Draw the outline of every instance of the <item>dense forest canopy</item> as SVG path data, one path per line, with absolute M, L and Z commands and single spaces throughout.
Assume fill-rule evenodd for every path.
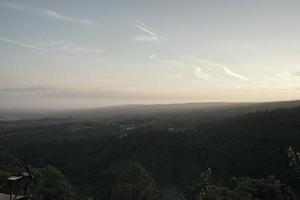
M 168 199 L 171 193 L 176 193 L 178 197 L 183 196 L 187 199 L 260 199 L 264 200 L 279 199 L 295 199 L 300 185 L 294 168 L 289 166 L 290 162 L 287 151 L 290 144 L 296 149 L 300 149 L 299 121 L 300 115 L 300 107 L 293 107 L 253 112 L 245 114 L 238 112 L 229 116 L 218 119 L 202 121 L 198 113 L 189 112 L 191 121 L 178 114 L 154 115 L 136 119 L 115 119 L 97 120 L 61 118 L 57 119 L 51 118 L 36 120 L 29 120 L 1 122 L 0 142 L 5 148 L 0 155 L 5 159 L 12 160 L 3 162 L 11 165 L 13 159 L 18 158 L 18 162 L 13 166 L 23 166 L 30 165 L 36 168 L 37 178 L 43 180 L 49 175 L 53 181 L 59 181 L 61 187 L 52 191 L 65 191 L 64 196 L 69 200 L 75 193 L 77 198 L 93 197 L 97 199 Z M 46 199 L 52 194 L 43 195 L 47 187 L 52 187 L 50 183 L 37 180 L 36 189 L 41 191 L 39 195 L 40 199 Z M 203 173 L 209 168 L 210 172 L 209 177 L 204 184 Z M 13 172 L 2 173 L 2 178 Z M 15 156 L 8 156 L 7 149 Z

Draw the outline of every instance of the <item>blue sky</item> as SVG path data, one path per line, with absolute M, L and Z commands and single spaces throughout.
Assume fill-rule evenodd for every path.
M 59 0 L 44 1 L 32 0 L 0 0 L 0 108 L 61 108 L 96 107 L 108 105 L 138 103 L 160 103 L 218 101 L 262 101 L 299 99 L 300 95 L 300 48 L 299 44 L 300 26 L 299 1 L 233 0 L 224 1 L 216 0 L 199 1 L 164 0 L 140 1 Z

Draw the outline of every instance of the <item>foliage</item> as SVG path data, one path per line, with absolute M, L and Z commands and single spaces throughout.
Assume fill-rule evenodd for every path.
M 7 178 L 12 174 L 16 173 L 19 169 L 17 166 L 16 158 L 15 158 L 9 154 L 7 150 L 2 146 L 0 146 L 0 191 L 6 192 L 10 191 L 9 190 L 7 182 Z
M 243 195 L 244 196 L 249 196 L 253 199 L 272 200 L 293 200 L 297 199 L 290 187 L 289 187 L 285 184 L 281 182 L 274 176 L 270 176 L 266 179 L 258 179 L 244 178 L 240 178 L 236 180 L 236 185 L 234 190 Z
M 11 166 L 12 167 L 14 168 L 15 164 L 15 158 L 12 157 L 3 146 L 0 146 L 0 169 L 6 171 L 11 170 Z
M 38 200 L 71 200 L 75 199 L 74 193 L 73 192 L 71 186 L 65 178 L 63 174 L 59 171 L 53 167 L 49 166 L 48 167 L 39 169 L 34 169 L 33 172 L 34 180 L 33 187 L 34 191 L 33 191 L 35 199 Z
M 252 179 L 247 177 L 237 178 L 233 178 L 231 179 L 233 183 L 231 187 L 218 186 L 212 183 L 210 179 L 210 175 L 207 171 L 202 174 L 206 178 L 201 178 L 200 183 L 193 187 L 187 189 L 185 196 L 187 200 L 295 200 L 297 199 L 295 195 L 288 186 L 281 182 L 276 178 L 274 176 L 270 176 L 266 179 Z
M 199 183 L 195 186 L 193 188 L 189 188 L 188 187 L 189 191 L 187 191 L 185 195 L 186 195 L 187 199 L 204 200 L 210 200 L 214 199 L 214 195 L 216 191 L 217 188 L 216 187 L 212 182 L 210 177 L 211 175 L 211 169 L 209 168 L 201 174 Z
M 148 170 L 151 175 L 159 185 L 165 183 L 170 184 L 181 190 L 187 185 L 193 185 L 200 182 L 201 172 L 209 166 L 214 172 L 214 179 L 219 183 L 226 183 L 232 176 L 241 177 L 245 176 L 254 178 L 267 177 L 272 173 L 281 180 L 291 185 L 294 189 L 299 188 L 299 182 L 295 177 L 295 173 L 288 165 L 288 160 L 285 149 L 291 144 L 296 148 L 300 148 L 299 122 L 300 114 L 300 107 L 257 112 L 226 119 L 206 122 L 204 117 L 210 117 L 214 118 L 215 114 L 191 112 L 187 115 L 168 115 L 162 113 L 158 116 L 153 114 L 150 118 L 123 119 L 121 115 L 117 120 L 85 120 L 79 121 L 65 120 L 57 121 L 52 119 L 11 122 L 0 122 L 0 144 L 5 144 L 25 163 L 37 167 L 44 167 L 50 164 L 61 170 L 77 189 L 88 196 L 94 196 L 110 190 L 100 191 L 108 185 L 112 188 L 111 184 L 103 177 L 109 166 L 114 162 L 126 159 L 135 161 Z M 223 188 L 217 187 L 215 193 L 233 194 L 237 195 L 233 189 L 227 187 Z M 203 118 L 197 118 L 201 114 Z
M 300 153 L 294 150 L 294 147 L 290 146 L 289 147 L 287 151 L 289 160 L 290 164 L 289 162 L 290 167 L 292 167 L 296 172 L 299 180 L 300 178 Z
M 45 168 L 33 169 L 34 182 L 32 186 L 35 199 L 38 200 L 74 200 L 74 194 L 70 185 L 62 173 L 53 167 L 49 166 Z M 9 154 L 5 148 L 0 146 L 0 191 L 3 192 L 8 193 L 9 191 L 8 185 L 7 178 L 13 175 L 20 173 L 22 169 L 18 165 L 15 158 Z
M 148 173 L 142 166 L 137 163 L 129 161 L 120 161 L 110 165 L 105 171 L 104 176 L 107 184 L 107 192 L 109 199 L 114 200 L 160 200 L 160 193 L 157 187 L 155 182 Z

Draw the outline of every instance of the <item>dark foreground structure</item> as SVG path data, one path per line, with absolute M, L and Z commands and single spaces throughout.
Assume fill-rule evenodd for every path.
M 6 194 L 0 193 L 0 200 L 29 200 L 33 199 L 31 194 L 30 193 L 30 186 L 32 179 L 32 177 L 28 171 L 24 172 L 23 172 L 16 176 L 12 176 L 8 178 L 8 181 L 10 189 L 10 194 Z

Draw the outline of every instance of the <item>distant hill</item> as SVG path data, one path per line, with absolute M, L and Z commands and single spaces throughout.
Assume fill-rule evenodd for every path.
M 300 101 L 280 101 L 276 102 L 243 102 L 239 103 L 229 102 L 218 102 L 196 103 L 166 104 L 144 105 L 123 105 L 89 109 L 83 109 L 63 111 L 55 110 L 30 110 L 28 109 L 0 110 L 0 121 L 7 121 L 27 119 L 54 118 L 62 118 L 85 119 L 97 120 L 110 119 L 135 119 L 138 117 L 142 118 L 160 115 L 187 115 L 194 114 L 205 117 L 210 116 L 213 118 L 220 118 L 233 116 L 239 114 L 243 114 L 251 112 L 266 110 L 272 110 L 278 108 L 286 108 L 300 106 Z
M 114 106 L 102 108 L 75 110 L 72 111 L 59 113 L 58 115 L 51 115 L 54 117 L 67 117 L 87 119 L 111 119 L 115 118 L 124 119 L 134 119 L 138 117 L 148 117 L 167 114 L 170 115 L 182 115 L 199 113 L 200 114 L 207 114 L 216 113 L 216 115 L 222 115 L 227 116 L 238 114 L 243 114 L 249 112 L 259 111 L 264 110 L 272 110 L 278 108 L 286 108 L 291 107 L 300 106 L 300 100 L 298 101 L 292 101 L 270 102 L 257 103 L 249 102 L 236 103 L 234 102 L 218 102 L 196 103 L 167 104 L 141 105 L 126 105 Z M 224 113 L 224 111 L 229 111 L 229 113 Z

